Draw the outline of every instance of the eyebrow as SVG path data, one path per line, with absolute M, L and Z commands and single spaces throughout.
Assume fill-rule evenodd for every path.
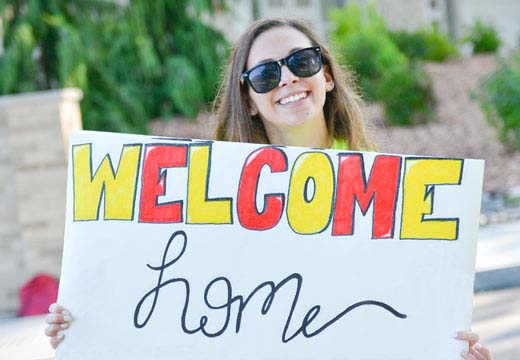
M 264 59 L 253 65 L 251 68 L 256 67 L 256 66 L 271 62 L 274 61 L 278 61 L 271 58 L 266 58 L 268 59 Z M 303 47 L 295 47 L 290 50 L 288 55 L 284 57 L 284 58 L 291 55 L 293 53 L 299 50 L 303 49 Z

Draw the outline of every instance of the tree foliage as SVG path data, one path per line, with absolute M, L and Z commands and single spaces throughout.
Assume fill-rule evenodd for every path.
M 4 52 L 0 60 L 0 93 L 5 94 L 73 86 L 81 88 L 85 95 L 81 104 L 84 127 L 90 129 L 129 132 L 146 132 L 146 124 L 150 119 L 178 114 L 193 117 L 204 104 L 212 100 L 215 94 L 221 65 L 227 50 L 227 44 L 222 34 L 200 20 L 203 15 L 211 14 L 216 6 L 224 7 L 224 0 L 202 0 L 193 1 L 181 0 L 132 0 L 127 2 L 100 0 L 26 0 L 0 1 L 0 13 L 4 35 Z

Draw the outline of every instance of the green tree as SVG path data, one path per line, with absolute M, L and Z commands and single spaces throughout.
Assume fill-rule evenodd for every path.
M 163 0 L 133 0 L 125 4 L 103 0 L 30 0 L 0 1 L 0 11 L 4 32 L 4 53 L 0 60 L 0 92 L 4 94 L 72 86 L 80 87 L 85 95 L 81 105 L 85 129 L 131 132 L 146 132 L 146 124 L 150 119 L 180 114 L 190 117 L 194 116 L 203 105 L 213 99 L 218 81 L 219 71 L 227 50 L 227 44 L 222 34 L 200 20 L 203 14 L 212 14 L 216 6 L 224 7 L 224 1 L 200 0 L 196 1 L 178 0 L 171 1 Z

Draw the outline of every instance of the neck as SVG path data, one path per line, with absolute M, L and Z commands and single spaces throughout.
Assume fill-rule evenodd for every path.
M 307 147 L 326 148 L 330 148 L 332 145 L 332 140 L 328 133 L 325 122 L 321 121 L 317 127 L 316 124 L 307 124 L 296 127 L 292 126 L 285 129 L 273 129 L 266 128 L 269 141 L 272 144 L 291 146 Z

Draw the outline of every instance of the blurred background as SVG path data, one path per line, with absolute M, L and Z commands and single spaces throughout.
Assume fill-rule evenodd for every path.
M 475 285 L 475 306 L 473 328 L 494 353 L 494 359 L 520 359 L 520 1 L 501 0 L 350 0 L 132 0 L 0 0 L 0 359 L 42 359 L 54 356 L 43 334 L 43 319 L 40 315 L 55 298 L 60 270 L 63 235 L 68 133 L 82 129 L 211 139 L 215 123 L 210 109 L 232 44 L 254 19 L 289 15 L 306 19 L 331 48 L 338 60 L 354 74 L 365 102 L 364 111 L 371 134 L 381 152 L 486 159 L 486 164 Z

